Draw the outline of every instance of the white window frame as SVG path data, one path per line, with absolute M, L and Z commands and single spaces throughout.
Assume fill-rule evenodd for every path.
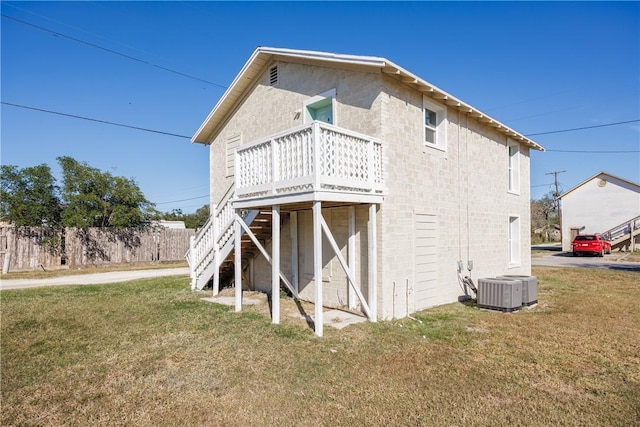
M 312 118 L 310 113 L 308 107 L 314 104 L 324 100 L 328 98 L 331 98 L 332 117 L 333 119 L 332 125 L 337 125 L 338 121 L 337 117 L 336 98 L 336 89 L 334 88 L 312 97 L 308 99 L 303 102 L 303 115 L 304 119 L 303 123 L 306 124 L 313 122 L 313 118 Z
M 521 254 L 522 232 L 520 224 L 520 216 L 512 214 L 508 218 L 508 228 L 507 232 L 508 236 L 508 263 L 509 267 L 516 267 L 521 265 Z
M 430 98 L 423 95 L 422 122 L 423 135 L 422 139 L 424 146 L 433 148 L 447 152 L 447 127 L 448 123 L 447 114 L 447 107 L 435 102 Z M 429 110 L 436 113 L 436 125 L 434 129 L 426 124 L 426 111 Z M 426 135 L 427 129 L 435 131 L 435 142 L 433 143 L 426 141 Z
M 515 194 L 520 194 L 520 145 L 514 141 L 508 139 L 507 144 L 508 170 L 508 192 Z

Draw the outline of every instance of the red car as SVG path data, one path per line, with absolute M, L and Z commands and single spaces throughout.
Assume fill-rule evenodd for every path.
M 605 253 L 610 254 L 611 252 L 611 246 L 610 242 L 604 239 L 598 234 L 591 234 L 587 235 L 580 235 L 576 236 L 572 244 L 573 257 L 582 254 L 594 254 L 598 256 L 603 257 Z

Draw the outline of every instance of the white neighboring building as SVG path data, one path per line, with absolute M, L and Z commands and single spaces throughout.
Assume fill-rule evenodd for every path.
M 585 234 L 604 233 L 619 226 L 623 232 L 629 223 L 637 224 L 640 214 L 640 184 L 603 172 L 599 172 L 560 196 L 562 205 L 561 214 L 563 239 L 562 243 L 563 251 L 570 251 L 572 241 L 576 234 Z

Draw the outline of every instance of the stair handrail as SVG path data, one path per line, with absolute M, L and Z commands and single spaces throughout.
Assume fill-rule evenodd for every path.
M 604 236 L 609 240 L 612 240 L 616 238 L 628 234 L 627 227 L 631 224 L 633 224 L 630 231 L 632 235 L 634 229 L 640 228 L 640 216 L 636 216 L 636 217 L 626 221 L 601 233 Z
M 219 204 L 213 206 L 213 211 L 209 218 L 198 232 L 193 243 L 193 255 L 189 252 L 187 258 L 190 262 L 193 271 L 197 274 L 213 261 L 212 254 L 216 244 L 220 238 L 221 233 L 227 229 L 229 224 L 221 224 L 222 220 L 221 215 L 227 212 L 234 197 L 235 192 L 233 182 L 223 196 Z M 223 229 L 221 226 L 227 226 Z
M 216 207 L 213 217 L 215 222 L 216 233 L 215 237 L 215 242 L 219 244 L 221 248 L 226 243 L 219 240 L 224 237 L 224 236 L 233 223 L 234 211 L 231 204 L 235 197 L 235 185 L 232 183 L 228 190 L 225 193 L 220 202 Z

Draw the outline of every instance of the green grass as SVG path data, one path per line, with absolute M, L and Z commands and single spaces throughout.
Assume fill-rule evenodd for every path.
M 1 292 L 1 425 L 309 425 L 575 425 L 628 426 L 640 423 L 640 351 L 639 274 L 619 271 L 541 268 L 534 271 L 540 278 L 539 304 L 532 309 L 508 314 L 477 309 L 471 304 L 452 304 L 417 313 L 410 319 L 354 325 L 340 331 L 325 326 L 325 337 L 317 339 L 303 321 L 282 315 L 282 325 L 272 325 L 264 306 L 247 307 L 238 315 L 232 308 L 200 301 L 205 294 L 190 292 L 187 278 L 171 277 L 108 285 L 47 288 Z M 283 311 L 294 303 L 283 298 Z

